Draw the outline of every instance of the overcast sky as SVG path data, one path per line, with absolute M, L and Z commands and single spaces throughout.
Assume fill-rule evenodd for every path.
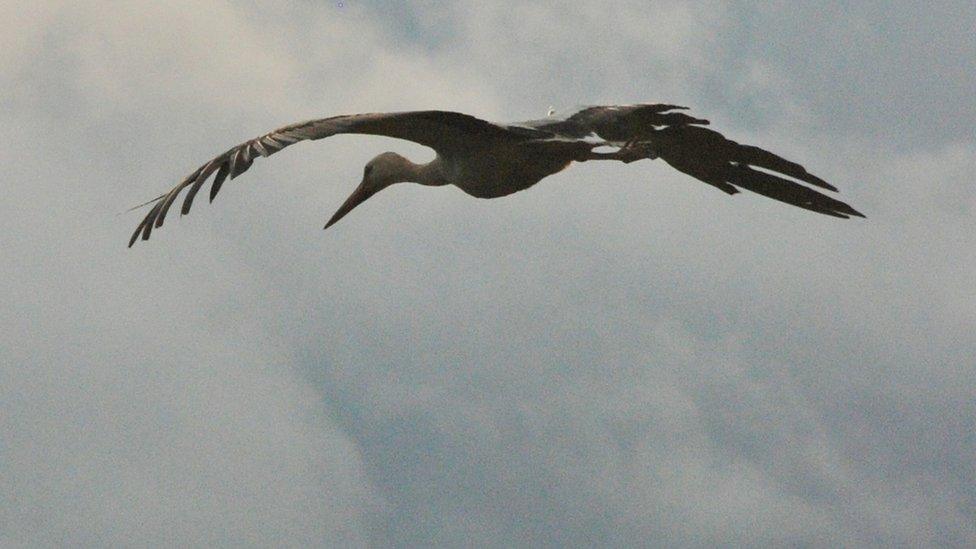
M 10 2 L 0 5 L 0 126 L 3 199 L 0 206 L 0 545 L 365 545 L 708 546 L 717 545 L 976 546 L 976 132 L 976 7 L 970 2 L 585 2 L 550 7 L 518 1 L 441 3 L 175 0 L 167 2 Z M 320 227 L 358 182 L 364 162 L 386 149 L 426 162 L 434 153 L 410 142 L 346 135 L 290 148 L 230 183 L 211 207 L 203 202 L 130 250 L 124 246 L 140 215 L 116 213 L 162 192 L 217 152 L 286 123 L 344 113 L 431 108 L 460 110 L 498 121 L 532 119 L 579 105 L 638 101 L 686 104 L 730 138 L 776 150 L 834 184 L 866 220 L 830 219 L 745 192 L 731 198 L 658 162 L 580 165 L 505 199 L 476 200 L 455 189 L 399 185 L 382 192 L 325 233 Z

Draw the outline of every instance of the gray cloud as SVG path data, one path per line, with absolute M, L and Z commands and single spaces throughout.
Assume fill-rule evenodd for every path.
M 218 2 L 103 9 L 52 4 L 2 15 L 0 77 L 16 84 L 2 99 L 6 199 L 0 207 L 4 243 L 0 274 L 12 293 L 0 314 L 0 494 L 0 540 L 7 543 L 156 544 L 592 545 L 843 544 L 969 545 L 976 541 L 973 400 L 976 306 L 968 276 L 976 267 L 971 181 L 976 165 L 971 89 L 972 11 L 960 8 L 950 18 L 906 4 L 835 11 L 717 3 L 616 3 L 613 10 L 527 7 L 521 3 L 417 9 L 300 3 L 240 6 Z M 153 195 L 224 147 L 286 122 L 333 113 L 437 107 L 508 120 L 541 116 L 549 105 L 638 100 L 686 102 L 734 138 L 783 151 L 842 188 L 844 197 L 869 215 L 864 223 L 827 220 L 754 196 L 726 197 L 656 163 L 577 167 L 509 198 L 480 202 L 451 189 L 391 188 L 325 234 L 318 229 L 372 155 L 389 148 L 422 160 L 430 151 L 388 139 L 348 137 L 301 147 L 256 165 L 209 206 L 168 224 L 145 246 L 123 249 L 135 217 L 113 214 Z

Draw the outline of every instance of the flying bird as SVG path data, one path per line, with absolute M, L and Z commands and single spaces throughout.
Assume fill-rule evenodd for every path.
M 674 168 L 730 195 L 745 189 L 811 211 L 840 218 L 863 215 L 849 205 L 810 187 L 834 191 L 838 190 L 800 165 L 763 149 L 737 143 L 708 128 L 709 121 L 679 112 L 687 108 L 668 104 L 640 104 L 634 105 L 585 107 L 567 116 L 507 124 L 493 123 L 462 113 L 436 110 L 346 115 L 307 121 L 285 126 L 229 149 L 194 171 L 168 192 L 135 208 L 153 205 L 128 242 L 130 247 L 140 237 L 145 240 L 160 226 L 180 193 L 187 188 L 180 215 L 187 214 L 199 190 L 213 176 L 209 197 L 212 202 L 227 179 L 233 179 L 248 169 L 257 156 L 269 156 L 292 144 L 342 134 L 369 134 L 408 140 L 432 148 L 437 156 L 427 164 L 416 164 L 394 152 L 384 152 L 366 163 L 361 182 L 325 225 L 327 229 L 374 194 L 396 183 L 410 182 L 428 186 L 452 185 L 477 198 L 495 198 L 521 191 L 577 162 L 612 160 L 628 163 L 644 159 L 661 159 Z

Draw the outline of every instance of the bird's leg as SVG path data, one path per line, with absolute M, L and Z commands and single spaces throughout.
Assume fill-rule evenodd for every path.
M 577 160 L 581 162 L 591 160 L 614 160 L 628 163 L 644 159 L 655 159 L 659 157 L 654 150 L 652 144 L 635 140 L 629 140 L 615 152 L 602 153 L 591 150 L 585 150 Z
M 601 153 L 589 151 L 576 158 L 577 161 L 582 162 L 592 160 L 620 160 L 618 152 L 610 153 Z
M 624 144 L 617 153 L 617 154 L 622 162 L 627 163 L 633 162 L 641 159 L 642 158 L 635 148 L 636 140 L 627 140 Z
M 653 148 L 652 144 L 645 142 L 640 142 L 635 139 L 626 142 L 616 154 L 621 162 L 628 163 L 643 159 L 656 159 L 658 157 Z

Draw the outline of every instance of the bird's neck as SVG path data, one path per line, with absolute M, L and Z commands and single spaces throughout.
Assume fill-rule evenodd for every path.
M 403 181 L 415 183 L 428 186 L 439 186 L 446 185 L 448 182 L 443 172 L 440 159 L 439 157 L 427 163 L 418 164 L 408 161 L 407 162 Z

